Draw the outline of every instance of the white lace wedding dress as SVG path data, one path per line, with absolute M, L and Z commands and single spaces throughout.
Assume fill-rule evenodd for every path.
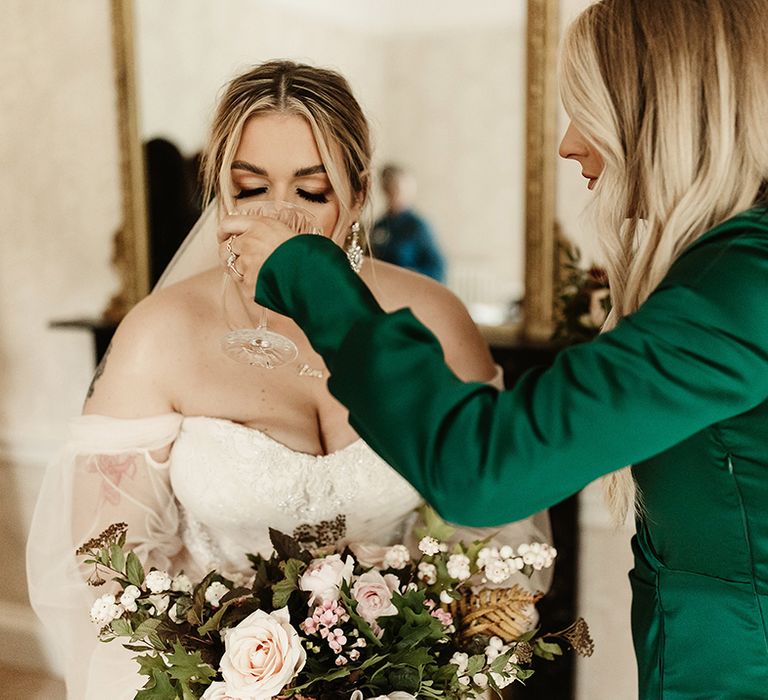
M 270 553 L 269 526 L 321 545 L 339 541 L 386 545 L 406 538 L 422 497 L 360 439 L 331 455 L 315 456 L 294 451 L 257 430 L 222 419 L 169 414 L 145 419 L 117 419 L 100 416 L 85 416 L 72 420 L 70 441 L 48 469 L 35 512 L 28 547 L 29 595 L 36 611 L 58 644 L 66 674 L 69 700 L 130 700 L 146 679 L 137 675 L 132 655 L 116 643 L 102 644 L 95 639 L 98 631 L 87 617 L 93 598 L 104 591 L 85 586 L 83 571 L 74 555 L 75 548 L 113 522 L 128 522 L 129 543 L 149 565 L 173 570 L 182 567 L 196 577 L 213 568 L 232 573 L 249 570 L 245 552 Z M 544 514 L 502 528 L 496 538 L 505 543 L 549 540 L 548 517 Z M 169 460 L 159 464 L 151 456 L 171 444 Z M 544 578 L 533 583 L 538 588 L 547 588 L 549 581 Z

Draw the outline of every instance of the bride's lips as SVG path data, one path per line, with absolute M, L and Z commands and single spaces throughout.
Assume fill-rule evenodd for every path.
M 581 173 L 583 177 L 589 180 L 588 185 L 588 189 L 590 190 L 594 189 L 595 186 L 598 178 L 597 176 L 593 176 L 585 173 Z

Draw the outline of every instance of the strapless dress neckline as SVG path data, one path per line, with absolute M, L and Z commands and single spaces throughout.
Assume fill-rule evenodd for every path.
M 291 454 L 323 460 L 333 458 L 350 450 L 364 446 L 368 449 L 366 443 L 359 437 L 342 447 L 325 454 L 315 454 L 297 450 L 282 442 L 274 438 L 265 431 L 255 427 L 229 419 L 224 418 L 201 416 L 186 416 L 183 420 L 184 424 L 197 421 L 203 421 L 223 424 L 231 426 L 235 430 L 241 430 L 252 434 L 254 439 L 266 441 L 278 449 L 282 449 Z
M 272 550 L 268 529 L 273 528 L 289 534 L 314 537 L 316 542 L 341 540 L 385 544 L 397 541 L 402 537 L 411 513 L 423 502 L 419 494 L 360 438 L 329 454 L 317 455 L 294 450 L 261 430 L 227 419 L 202 416 L 184 417 L 169 460 L 171 484 L 182 514 L 182 540 L 201 570 L 249 571 L 250 566 L 245 553 L 267 554 Z

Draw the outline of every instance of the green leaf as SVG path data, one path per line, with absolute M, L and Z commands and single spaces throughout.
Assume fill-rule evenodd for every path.
M 114 570 L 123 573 L 126 561 L 125 555 L 121 546 L 117 544 L 112 544 L 109 549 L 111 562 L 111 566 Z
M 290 559 L 295 559 L 302 560 L 303 558 L 301 546 L 297 540 L 273 528 L 269 528 L 269 537 L 275 551 L 280 559 L 286 561 Z
M 490 671 L 498 673 L 502 673 L 506 667 L 513 652 L 508 652 L 510 653 L 503 654 L 497 657 L 490 665 Z
M 205 594 L 208 587 L 217 576 L 216 571 L 210 571 L 203 579 L 193 590 L 192 603 L 186 614 L 186 618 L 189 623 L 196 626 L 204 624 L 203 613 L 206 605 Z
M 486 659 L 485 655 L 479 654 L 468 657 L 469 658 L 467 666 L 466 675 L 472 676 L 482 670 L 486 663 Z
M 398 690 L 413 693 L 417 691 L 421 683 L 421 673 L 413 667 L 404 665 L 390 669 L 387 678 L 390 687 L 394 690 Z
M 162 620 L 155 618 L 148 618 L 138 625 L 135 629 L 131 637 L 132 642 L 140 641 L 144 640 L 154 648 L 161 651 L 166 649 L 157 631 L 159 626 L 162 624 Z
M 222 618 L 229 608 L 235 603 L 239 602 L 239 598 L 233 598 L 221 603 L 221 604 L 216 613 L 206 621 L 203 625 L 198 627 L 198 632 L 200 635 L 204 635 L 212 631 L 219 630 Z
M 369 623 L 356 613 L 356 601 L 342 588 L 341 593 L 341 597 L 345 605 L 344 606 L 350 617 L 351 621 L 363 635 L 366 639 L 377 647 L 383 647 L 382 642 L 374 633 Z
M 134 657 L 139 665 L 139 674 L 149 676 L 151 677 L 155 670 L 165 672 L 167 667 L 162 657 L 154 651 L 153 653 L 144 654 L 137 657 Z
M 199 695 L 193 692 L 191 689 L 186 683 L 182 682 L 182 700 L 199 700 Z
M 540 638 L 536 640 L 533 646 L 533 650 L 534 654 L 547 660 L 554 660 L 555 656 L 561 656 L 563 652 L 559 644 L 547 642 Z
M 441 542 L 448 541 L 456 532 L 455 528 L 444 521 L 432 507 L 425 505 L 419 509 L 423 522 L 423 528 L 419 528 L 419 537 L 427 535 L 433 537 Z
M 133 634 L 133 630 L 129 620 L 122 618 L 117 618 L 110 623 L 110 629 L 118 636 L 126 636 L 131 637 Z
M 142 587 L 145 577 L 145 573 L 140 561 L 134 552 L 129 552 L 127 556 L 125 573 L 130 583 L 140 588 Z
M 309 681 L 297 686 L 293 686 L 283 692 L 287 695 L 292 695 L 303 691 L 309 688 L 314 684 L 321 681 L 328 682 L 349 676 L 352 670 L 347 667 L 341 667 L 343 668 L 334 669 L 323 675 L 316 676 Z
M 535 672 L 531 669 L 518 669 L 517 674 L 517 678 L 522 681 L 524 681 L 531 677 Z
M 401 612 L 404 622 L 399 628 L 398 633 L 400 640 L 397 644 L 398 647 L 415 647 L 427 640 L 436 641 L 442 639 L 446 636 L 445 629 L 440 621 L 433 617 L 425 607 L 419 613 L 406 606 Z
M 199 651 L 191 653 L 186 651 L 179 642 L 175 642 L 173 646 L 173 653 L 167 655 L 166 659 L 171 665 L 168 671 L 168 675 L 172 678 L 184 682 L 192 681 L 205 683 L 215 678 L 216 672 L 211 666 L 204 661 Z
M 417 668 L 424 667 L 434 660 L 428 649 L 422 646 L 413 648 L 403 649 L 391 655 L 388 659 L 393 665 L 408 665 Z
M 300 575 L 305 570 L 307 565 L 294 557 L 286 561 L 283 570 L 285 578 L 277 583 L 273 587 L 273 605 L 276 610 L 287 605 L 289 599 L 292 593 L 298 589 L 298 580 Z
M 179 696 L 176 690 L 172 684 L 166 672 L 156 669 L 152 669 L 151 675 L 149 680 L 142 690 L 137 693 L 134 700 L 179 700 Z

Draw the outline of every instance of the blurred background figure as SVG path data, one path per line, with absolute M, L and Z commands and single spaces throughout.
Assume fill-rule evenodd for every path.
M 380 185 L 386 201 L 386 212 L 375 223 L 371 237 L 371 245 L 373 254 L 377 259 L 419 272 L 441 282 L 445 282 L 445 259 L 438 246 L 434 235 L 428 222 L 412 208 L 416 187 L 414 176 L 399 165 L 387 164 L 382 169 L 380 175 Z

